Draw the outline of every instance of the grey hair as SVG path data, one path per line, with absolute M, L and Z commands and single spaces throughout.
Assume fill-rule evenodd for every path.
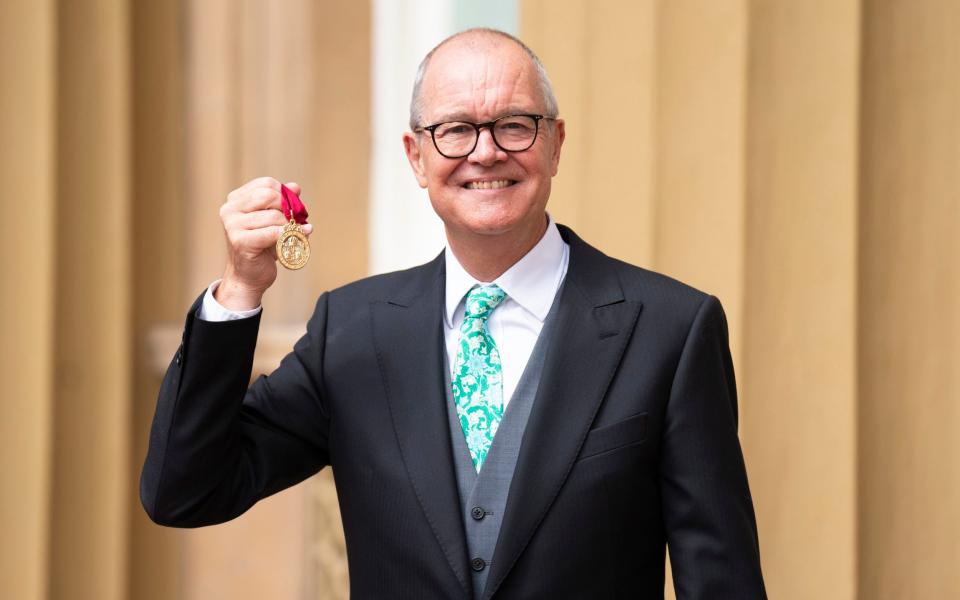
M 442 41 L 427 53 L 419 65 L 414 82 L 410 106 L 410 119 L 409 124 L 411 131 L 415 130 L 420 127 L 423 114 L 423 106 L 421 94 L 423 80 L 431 59 L 437 50 L 449 42 L 464 35 L 478 33 L 505 38 L 519 45 L 526 53 L 534 64 L 545 105 L 545 116 L 555 118 L 559 115 L 559 109 L 555 94 L 545 68 L 538 56 L 525 44 L 518 38 L 508 33 L 496 29 L 480 27 L 469 29 L 453 34 Z

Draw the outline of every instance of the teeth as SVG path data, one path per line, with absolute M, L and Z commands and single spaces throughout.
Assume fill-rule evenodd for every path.
M 515 183 L 511 180 L 497 180 L 495 181 L 482 181 L 468 182 L 465 187 L 468 189 L 499 189 L 507 187 Z

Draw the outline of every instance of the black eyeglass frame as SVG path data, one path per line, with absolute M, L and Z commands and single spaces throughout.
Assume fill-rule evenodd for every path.
M 489 128 L 493 142 L 497 147 L 505 152 L 513 153 L 526 151 L 535 144 L 539 131 L 539 124 L 541 120 L 554 120 L 558 118 L 537 114 L 527 114 L 521 113 L 501 116 L 492 121 L 481 123 L 473 123 L 465 121 L 446 121 L 418 128 L 414 131 L 428 131 L 431 135 L 431 139 L 436 150 L 443 157 L 452 159 L 463 158 L 470 155 L 476 148 L 482 128 Z M 497 140 L 495 133 L 495 124 L 501 120 L 515 117 L 524 117 L 533 118 L 535 125 L 535 131 L 530 143 L 527 147 L 517 150 L 511 150 L 503 147 Z M 468 152 L 452 156 L 441 151 L 435 137 L 435 131 L 438 127 L 448 123 L 460 123 L 473 126 L 475 130 L 474 144 Z

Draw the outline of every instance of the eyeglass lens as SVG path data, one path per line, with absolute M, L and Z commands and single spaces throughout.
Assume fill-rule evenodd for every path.
M 528 116 L 519 115 L 502 118 L 494 122 L 491 130 L 495 143 L 504 150 L 513 152 L 526 150 L 534 143 L 537 132 L 537 120 Z M 438 125 L 433 132 L 433 138 L 439 152 L 447 157 L 462 157 L 473 151 L 478 135 L 478 130 L 472 123 L 460 122 L 449 122 Z

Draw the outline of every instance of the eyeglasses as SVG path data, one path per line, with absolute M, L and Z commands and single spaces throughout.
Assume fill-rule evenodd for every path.
M 430 132 L 434 144 L 438 152 L 446 158 L 459 158 L 466 157 L 474 151 L 478 142 L 480 132 L 482 128 L 489 128 L 493 140 L 497 147 L 507 152 L 521 152 L 530 148 L 536 141 L 540 120 L 551 120 L 555 118 L 541 115 L 527 114 L 505 115 L 493 121 L 482 123 L 475 123 L 460 121 L 442 122 L 417 129 Z

